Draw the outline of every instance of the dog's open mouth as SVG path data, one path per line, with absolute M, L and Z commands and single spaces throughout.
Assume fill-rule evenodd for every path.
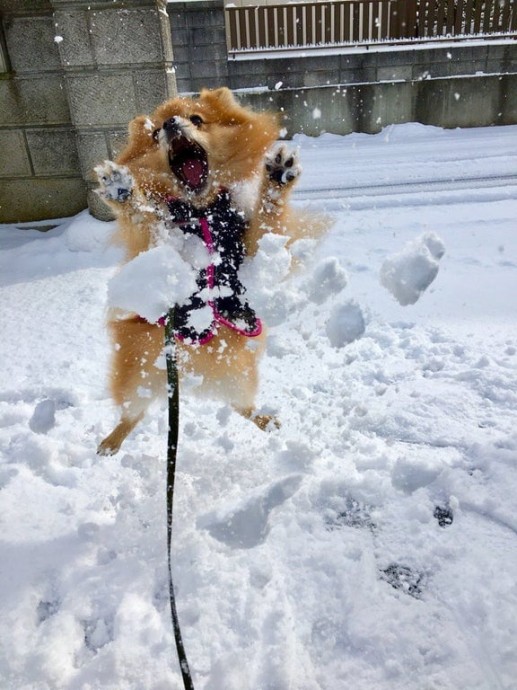
M 199 145 L 183 136 L 179 136 L 170 141 L 169 148 L 169 163 L 171 171 L 182 184 L 190 190 L 197 193 L 203 189 L 207 181 L 209 170 L 207 156 L 203 148 Z

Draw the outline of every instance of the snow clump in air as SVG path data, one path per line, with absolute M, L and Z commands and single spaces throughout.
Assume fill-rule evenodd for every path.
M 286 245 L 289 239 L 285 236 L 273 233 L 267 233 L 260 239 L 257 254 L 245 261 L 239 272 L 240 279 L 247 290 L 247 297 L 252 308 L 264 318 L 270 326 L 275 326 L 284 322 L 290 313 L 297 308 L 300 301 L 300 296 L 294 288 L 289 288 L 283 282 L 290 272 L 292 263 L 292 255 Z
M 341 348 L 358 339 L 364 334 L 366 326 L 362 308 L 354 301 L 346 301 L 348 302 L 338 304 L 333 307 L 326 325 L 326 333 L 332 346 L 336 348 Z
M 347 274 L 336 257 L 329 257 L 320 261 L 314 269 L 310 278 L 305 287 L 307 294 L 309 300 L 316 304 L 321 305 L 332 295 L 338 293 L 345 288 L 348 282 L 348 278 Z
M 394 254 L 387 258 L 382 265 L 380 273 L 380 282 L 395 298 L 403 306 L 414 304 L 431 284 L 437 276 L 439 268 L 439 261 L 445 252 L 445 248 L 439 237 L 433 233 L 426 233 L 416 240 L 406 245 L 400 253 Z

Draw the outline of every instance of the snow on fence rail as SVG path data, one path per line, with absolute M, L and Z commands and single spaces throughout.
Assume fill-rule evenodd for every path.
M 374 43 L 384 41 L 399 42 L 409 40 L 424 40 L 444 38 L 460 38 L 476 35 L 510 34 L 517 32 L 517 15 L 516 0 L 339 0 L 331 1 L 244 7 L 226 6 L 225 11 L 229 54 L 248 50 L 305 47 L 340 44 Z

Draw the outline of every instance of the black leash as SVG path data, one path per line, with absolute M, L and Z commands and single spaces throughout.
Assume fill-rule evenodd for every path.
M 167 541 L 169 592 L 171 615 L 177 653 L 185 690 L 195 690 L 182 638 L 176 605 L 172 572 L 171 548 L 172 540 L 173 506 L 175 476 L 179 429 L 179 389 L 175 340 L 173 327 L 174 321 L 174 309 L 170 309 L 165 325 L 165 349 L 167 368 L 168 402 L 168 422 L 167 471 Z

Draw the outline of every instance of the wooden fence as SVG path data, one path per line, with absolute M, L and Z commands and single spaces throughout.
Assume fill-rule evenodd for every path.
M 454 38 L 500 34 L 517 34 L 517 0 L 338 0 L 330 1 L 243 7 L 225 7 L 228 47 L 229 53 L 261 49 L 298 48 L 321 46 Z

